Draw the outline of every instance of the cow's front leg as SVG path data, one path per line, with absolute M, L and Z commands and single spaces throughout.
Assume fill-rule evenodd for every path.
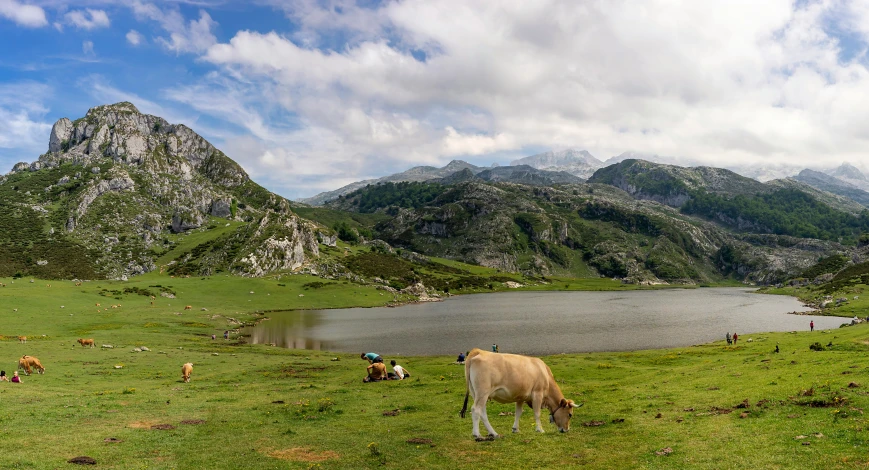
M 523 411 L 523 403 L 521 402 L 517 402 L 516 405 L 515 414 L 515 418 L 512 430 L 513 430 L 514 434 L 519 432 L 519 425 L 520 417 Z
M 536 431 L 541 433 L 545 432 L 541 425 L 540 416 L 542 404 L 542 399 L 534 399 L 532 402 L 532 408 L 534 413 L 536 426 Z

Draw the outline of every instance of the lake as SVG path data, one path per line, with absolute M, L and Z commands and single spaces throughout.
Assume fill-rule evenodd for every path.
M 511 292 L 457 296 L 441 302 L 415 304 L 394 308 L 360 308 L 277 312 L 268 314 L 269 319 L 243 331 L 256 344 L 273 343 L 280 347 L 359 353 L 372 351 L 385 355 L 454 355 L 475 347 L 489 350 L 494 342 L 502 352 L 538 355 L 600 351 L 622 351 L 686 346 L 722 340 L 727 332 L 739 334 L 741 342 L 749 339 L 752 333 L 778 331 L 808 331 L 810 320 L 814 320 L 816 329 L 837 328 L 849 319 L 838 317 L 792 315 L 787 312 L 810 310 L 793 297 L 758 294 L 748 288 L 698 288 L 612 292 Z

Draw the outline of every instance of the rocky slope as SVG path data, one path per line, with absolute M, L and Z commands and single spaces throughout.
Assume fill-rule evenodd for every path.
M 772 235 L 736 234 L 714 223 L 686 216 L 669 207 L 650 201 L 636 199 L 623 190 L 604 184 L 576 184 L 553 187 L 535 187 L 526 185 L 467 181 L 452 185 L 424 207 L 385 206 L 380 210 L 392 216 L 374 227 L 375 235 L 393 245 L 432 255 L 445 257 L 505 270 L 536 274 L 602 275 L 636 283 L 701 283 L 729 276 L 749 282 L 770 283 L 805 269 L 826 254 L 850 251 L 837 243 Z M 332 206 L 349 211 L 362 198 L 346 198 Z
M 318 254 L 318 239 L 328 239 L 327 230 L 293 214 L 287 201 L 265 190 L 250 179 L 245 170 L 187 126 L 171 124 L 161 118 L 140 113 L 130 102 L 92 108 L 79 120 L 60 119 L 52 128 L 47 152 L 32 163 L 18 163 L 0 182 L 0 212 L 7 213 L 0 221 L 2 225 L 17 227 L 18 234 L 0 235 L 9 244 L 21 243 L 22 229 L 30 236 L 24 252 L 0 251 L 0 276 L 18 272 L 31 275 L 121 278 L 157 269 L 156 259 L 172 247 L 179 233 L 235 220 L 259 227 L 241 238 L 214 241 L 214 252 L 223 254 L 199 265 L 198 275 L 223 270 L 245 275 L 261 275 L 270 271 L 297 268 Z M 68 247 L 55 253 L 45 247 L 54 245 Z M 70 269 L 68 259 L 78 259 L 78 267 Z

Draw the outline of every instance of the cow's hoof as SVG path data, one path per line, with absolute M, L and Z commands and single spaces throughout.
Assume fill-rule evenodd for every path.
M 536 429 L 536 432 L 541 433 L 545 433 L 545 430 L 541 429 Z
M 518 433 L 519 431 L 519 429 L 517 428 L 513 428 L 512 431 L 514 433 Z
M 489 435 L 485 437 L 478 437 L 480 436 L 475 437 L 475 441 L 480 442 L 489 441 L 493 441 L 499 436 L 493 435 Z

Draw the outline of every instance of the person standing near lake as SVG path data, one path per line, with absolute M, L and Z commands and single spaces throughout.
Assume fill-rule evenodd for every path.
M 730 344 L 731 346 L 732 342 L 731 336 L 729 332 L 728 331 L 726 334 L 726 341 L 729 346 Z
M 814 320 L 810 321 L 810 331 L 814 331 L 814 323 L 813 321 Z
M 733 336 L 733 344 L 735 345 L 737 343 L 738 337 L 737 333 L 734 333 Z

